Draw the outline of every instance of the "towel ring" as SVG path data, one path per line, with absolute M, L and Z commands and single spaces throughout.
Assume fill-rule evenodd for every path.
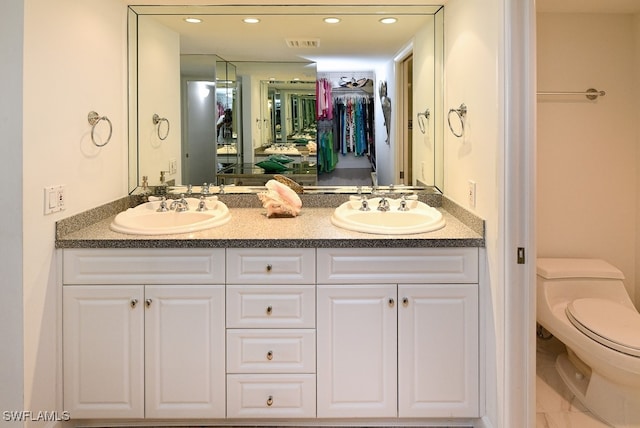
M 448 115 L 448 124 L 451 131 L 454 135 L 459 138 L 463 136 L 465 131 L 465 119 L 467 112 L 467 107 L 463 102 L 458 109 L 450 109 Z M 460 120 L 461 125 L 461 129 L 460 133 L 456 133 L 453 128 L 451 124 L 450 118 L 452 113 L 456 113 L 456 114 Z
M 160 140 L 164 140 L 168 137 L 170 128 L 170 124 L 167 118 L 161 118 L 158 114 L 154 114 L 152 118 L 153 124 L 157 126 L 157 133 L 158 137 Z M 167 125 L 167 129 L 165 134 L 163 138 L 161 135 L 160 130 L 160 124 L 165 121 Z
M 418 123 L 421 133 L 424 134 L 426 133 L 426 127 L 424 121 L 425 120 L 429 120 L 430 116 L 430 111 L 428 108 L 423 112 L 418 113 L 417 117 L 418 119 Z
M 113 129 L 112 124 L 108 117 L 104 116 L 100 116 L 97 112 L 91 111 L 88 115 L 88 123 L 92 126 L 91 131 L 91 139 L 94 145 L 98 147 L 102 147 L 106 145 L 110 140 L 112 136 Z M 98 123 L 103 120 L 109 124 L 109 134 L 105 142 L 101 144 L 97 144 L 95 137 L 95 129 Z

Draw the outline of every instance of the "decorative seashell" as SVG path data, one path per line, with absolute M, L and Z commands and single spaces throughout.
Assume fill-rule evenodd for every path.
M 272 179 L 265 184 L 267 191 L 258 193 L 258 197 L 267 211 L 267 217 L 271 217 L 277 215 L 294 217 L 300 214 L 302 203 L 300 198 L 293 189 L 277 181 Z

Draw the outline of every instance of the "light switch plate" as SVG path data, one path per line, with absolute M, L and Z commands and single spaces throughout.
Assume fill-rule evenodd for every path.
M 475 208 L 476 206 L 476 185 L 475 181 L 469 179 L 468 184 L 468 204 L 470 208 Z
M 57 185 L 55 186 L 48 186 L 44 188 L 44 215 L 49 214 L 65 210 L 65 189 L 63 185 Z

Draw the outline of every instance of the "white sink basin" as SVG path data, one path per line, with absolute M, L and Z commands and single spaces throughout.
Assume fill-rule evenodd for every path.
M 227 206 L 223 203 L 214 199 L 206 200 L 207 211 L 196 211 L 200 199 L 192 198 L 186 198 L 189 210 L 181 212 L 171 210 L 164 212 L 157 211 L 161 203 L 160 201 L 148 202 L 120 213 L 115 217 L 110 226 L 111 230 L 123 233 L 139 235 L 152 235 L 185 233 L 198 231 L 220 226 L 228 222 L 231 216 Z M 171 204 L 172 200 L 167 200 L 167 207 Z
M 445 221 L 440 211 L 422 202 L 414 200 L 406 200 L 408 211 L 399 211 L 400 199 L 386 199 L 389 203 L 389 211 L 377 211 L 380 198 L 372 198 L 367 201 L 371 211 L 361 211 L 362 202 L 357 200 L 348 201 L 337 207 L 331 218 L 331 222 L 338 227 L 354 231 L 376 234 L 383 234 L 394 235 L 424 233 L 439 229 L 445 226 Z

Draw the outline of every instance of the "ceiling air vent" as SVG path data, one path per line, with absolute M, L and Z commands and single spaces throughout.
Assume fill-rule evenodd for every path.
M 297 38 L 287 38 L 286 41 L 288 48 L 318 48 L 321 41 L 317 38 L 303 38 L 305 39 Z

